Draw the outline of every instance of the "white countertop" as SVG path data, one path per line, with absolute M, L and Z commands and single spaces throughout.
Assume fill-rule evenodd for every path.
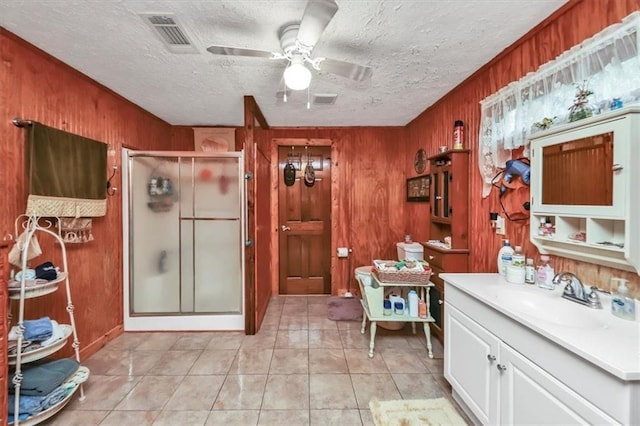
M 581 357 L 620 378 L 627 381 L 640 380 L 640 312 L 636 312 L 636 322 L 619 318 L 610 313 L 611 299 L 609 295 L 599 293 L 603 309 L 595 309 L 561 298 L 563 287 L 558 285 L 554 291 L 539 288 L 533 285 L 508 283 L 503 277 L 496 273 L 444 273 L 439 275 L 447 285 L 452 285 L 487 305 Z M 640 302 L 636 301 L 636 310 L 640 310 Z

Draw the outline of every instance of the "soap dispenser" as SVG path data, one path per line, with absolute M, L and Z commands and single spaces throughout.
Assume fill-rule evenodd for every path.
M 627 280 L 622 278 L 612 278 L 611 280 L 614 285 L 617 283 L 617 289 L 612 296 L 612 303 L 611 308 L 612 314 L 624 319 L 631 320 L 635 320 L 635 300 L 628 295 Z

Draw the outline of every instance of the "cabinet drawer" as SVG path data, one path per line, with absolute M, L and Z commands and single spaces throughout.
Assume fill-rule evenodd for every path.
M 444 290 L 444 282 L 442 278 L 440 278 L 440 274 L 445 272 L 442 268 L 435 266 L 432 265 L 431 267 L 433 274 L 431 278 L 431 282 L 433 282 L 440 291 L 443 292 Z
M 443 265 L 444 259 L 444 254 L 431 249 L 425 247 L 424 252 L 424 258 L 429 264 L 432 268 L 437 267 L 442 268 L 445 266 Z

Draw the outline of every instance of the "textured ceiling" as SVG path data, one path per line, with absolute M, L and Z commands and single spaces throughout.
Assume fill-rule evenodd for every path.
M 0 5 L 0 25 L 173 125 L 243 125 L 243 95 L 253 95 L 271 126 L 381 126 L 406 124 L 562 5 L 567 0 L 396 0 L 337 0 L 339 9 L 316 45 L 312 55 L 352 62 L 374 68 L 371 81 L 357 83 L 338 76 L 313 72 L 310 94 L 336 93 L 338 97 L 335 105 L 314 105 L 306 110 L 307 92 L 293 92 L 286 104 L 275 95 L 283 89 L 282 73 L 286 63 L 260 58 L 220 56 L 209 54 L 205 48 L 214 44 L 279 52 L 278 30 L 285 24 L 301 20 L 306 4 L 306 0 L 254 1 L 222 0 L 218 1 L 84 0 L 1 0 Z M 199 53 L 183 54 L 171 53 L 138 14 L 150 12 L 160 14 L 171 13 L 179 20 Z

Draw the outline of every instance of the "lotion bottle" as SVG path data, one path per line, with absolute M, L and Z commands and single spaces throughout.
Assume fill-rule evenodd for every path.
M 612 314 L 621 318 L 631 320 L 635 320 L 635 300 L 628 296 L 627 280 L 622 278 L 612 278 L 611 280 L 614 284 L 618 282 L 617 289 L 614 293 L 613 292 L 611 310 Z
M 512 258 L 514 251 L 510 244 L 509 240 L 504 240 L 504 244 L 498 253 L 497 260 L 498 271 L 500 275 L 505 276 L 506 272 L 507 266 L 511 264 Z

